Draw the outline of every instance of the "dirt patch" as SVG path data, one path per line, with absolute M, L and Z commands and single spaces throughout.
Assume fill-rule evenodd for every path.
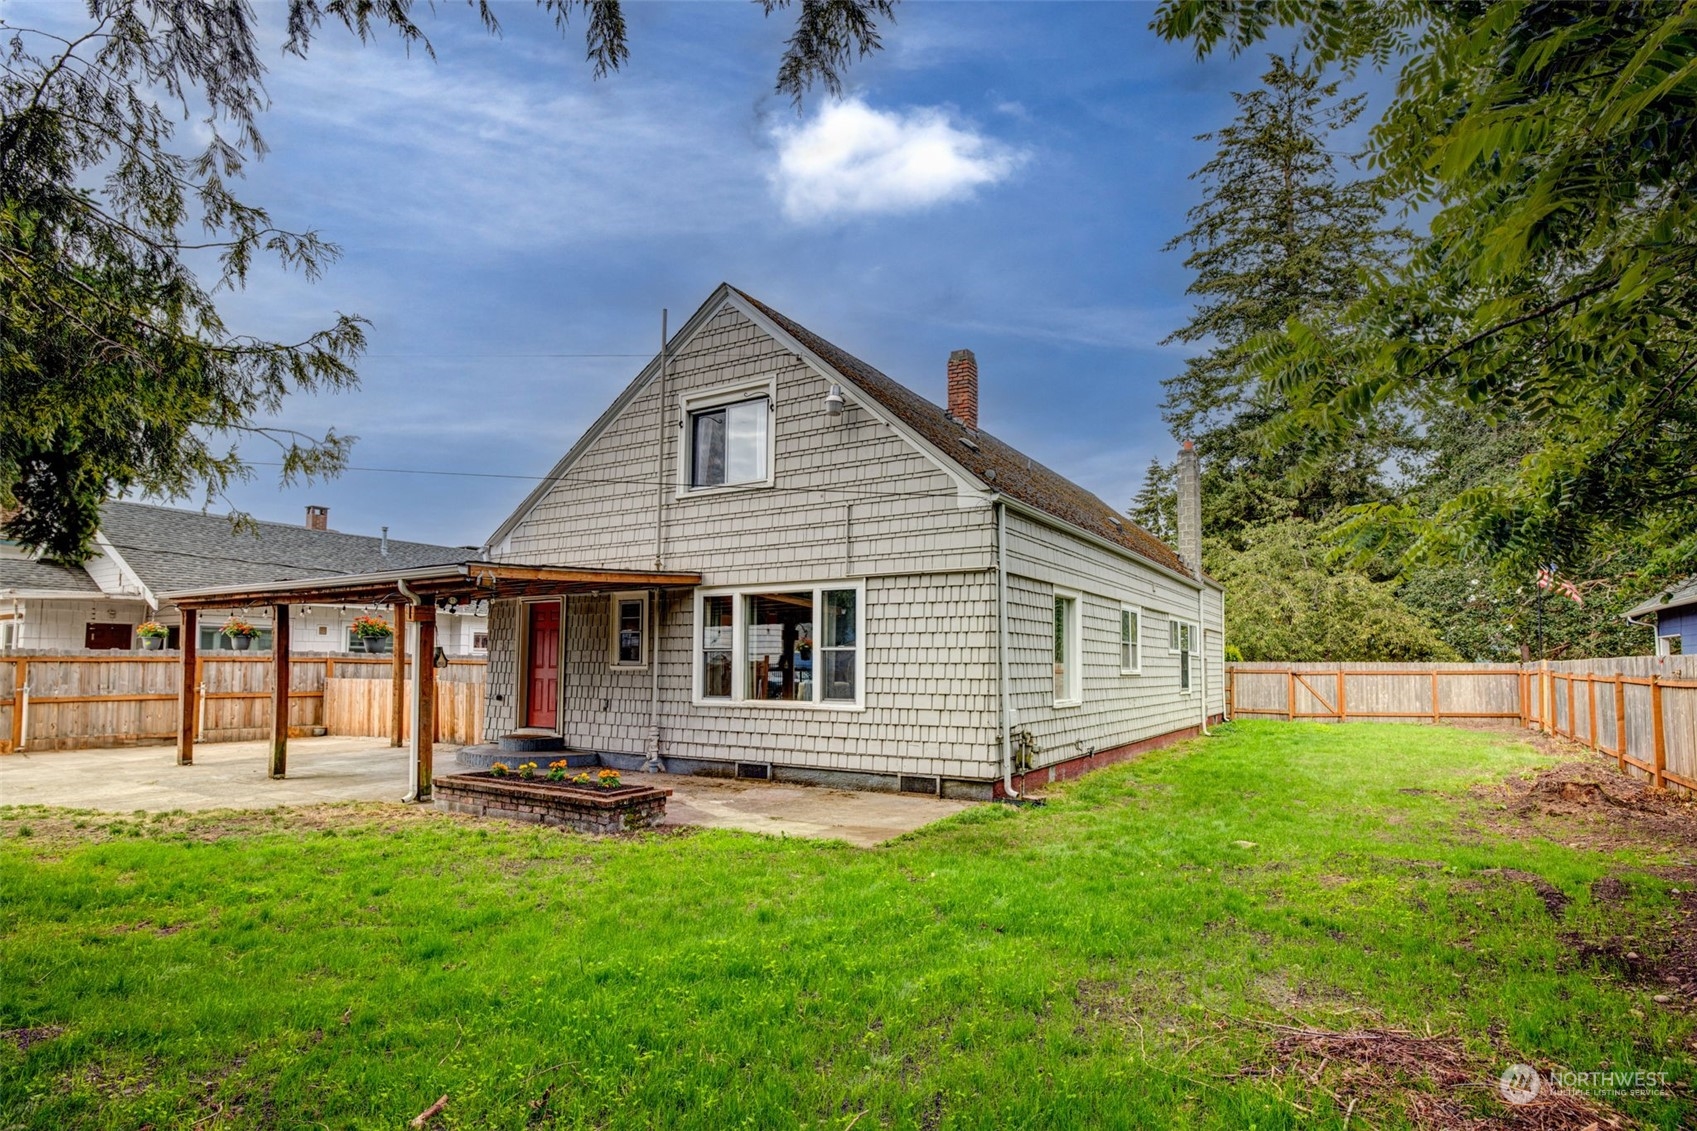
M 44 1026 L 4 1029 L 0 1029 L 0 1040 L 11 1044 L 21 1052 L 27 1052 L 31 1046 L 56 1038 L 66 1032 L 63 1026 L 49 1025 Z
M 1610 905 L 1623 903 L 1630 897 L 1632 888 L 1628 882 L 1617 876 L 1607 876 L 1594 881 L 1590 887 L 1590 894 L 1593 902 L 1602 905 Z
M 1498 784 L 1476 787 L 1475 794 L 1494 805 L 1485 813 L 1485 823 L 1494 830 L 1514 837 L 1543 836 L 1571 846 L 1607 851 L 1629 848 L 1657 850 L 1686 857 L 1697 855 L 1697 800 L 1654 787 L 1648 780 L 1619 773 L 1614 762 L 1591 755 L 1565 761 L 1529 779 L 1517 777 Z M 1561 747 L 1554 752 L 1572 755 L 1571 747 Z
M 1483 870 L 1479 875 L 1499 877 L 1512 882 L 1526 884 L 1533 887 L 1552 919 L 1560 921 L 1570 901 L 1569 897 L 1542 877 L 1532 873 L 1516 869 L 1504 869 L 1495 868 Z
M 1296 1077 L 1331 1096 L 1340 1109 L 1371 1127 L 1389 1114 L 1387 1101 L 1399 1101 L 1409 1121 L 1424 1131 L 1549 1131 L 1630 1126 L 1620 1117 L 1585 1096 L 1545 1093 L 1529 1104 L 1514 1106 L 1499 1101 L 1497 1087 L 1499 1071 L 1468 1056 L 1458 1040 L 1384 1029 L 1336 1031 L 1272 1025 L 1278 1035 L 1271 1046 L 1269 1067 L 1243 1070 L 1242 1074 Z

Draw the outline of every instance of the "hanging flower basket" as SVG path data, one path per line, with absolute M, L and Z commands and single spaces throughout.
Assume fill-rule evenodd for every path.
M 392 647 L 393 629 L 389 623 L 380 617 L 368 614 L 356 617 L 351 626 L 356 640 L 366 653 L 389 653 Z
M 249 623 L 232 616 L 219 631 L 230 640 L 233 649 L 244 651 L 251 647 L 254 639 L 259 635 L 259 629 Z

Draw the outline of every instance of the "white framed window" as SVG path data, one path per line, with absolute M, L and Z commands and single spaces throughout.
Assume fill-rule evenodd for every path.
M 1181 650 L 1181 632 L 1182 622 L 1174 618 L 1168 617 L 1168 654 L 1178 654 Z
M 489 633 L 486 631 L 474 631 L 472 634 L 472 643 L 471 647 L 474 652 L 487 652 L 489 645 Z
M 1193 690 L 1193 658 L 1196 654 L 1198 637 L 1195 625 L 1188 622 L 1173 622 L 1177 625 L 1180 687 L 1182 693 L 1188 694 Z
M 864 585 L 858 582 L 824 583 L 697 591 L 695 605 L 694 700 L 698 705 L 734 702 L 766 706 L 856 709 L 864 707 L 863 633 Z
M 1121 604 L 1119 619 L 1119 651 L 1120 671 L 1122 675 L 1141 675 L 1142 650 L 1141 643 L 1141 610 L 1136 606 Z
M 609 665 L 615 669 L 646 669 L 648 662 L 648 594 L 642 591 L 612 593 L 610 600 L 610 620 Z
M 1082 646 L 1080 626 L 1080 594 L 1056 589 L 1053 598 L 1053 682 L 1054 702 L 1056 706 L 1072 706 L 1082 703 Z
M 679 449 L 679 495 L 685 495 L 726 489 L 768 486 L 772 485 L 775 379 L 748 385 L 727 387 L 680 397 L 680 418 L 683 434 Z

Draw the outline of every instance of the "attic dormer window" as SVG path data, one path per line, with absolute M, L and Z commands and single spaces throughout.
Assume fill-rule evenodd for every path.
M 686 492 L 771 483 L 772 442 L 772 397 L 770 387 L 763 384 L 750 389 L 724 390 L 686 398 L 682 407 L 685 430 L 680 480 Z

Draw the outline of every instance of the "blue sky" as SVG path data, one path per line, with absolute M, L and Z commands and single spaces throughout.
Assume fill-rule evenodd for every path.
M 373 322 L 359 391 L 291 402 L 287 424 L 357 434 L 353 465 L 541 477 L 656 348 L 662 306 L 677 326 L 722 279 L 734 283 L 926 395 L 941 399 L 948 351 L 969 346 L 980 360 L 982 425 L 1123 507 L 1150 460 L 1174 447 L 1159 417 L 1160 381 L 1182 365 L 1182 351 L 1158 344 L 1189 312 L 1181 254 L 1162 251 L 1200 192 L 1188 176 L 1210 153 L 1194 136 L 1230 119 L 1230 90 L 1253 86 L 1266 54 L 1202 62 L 1147 30 L 1152 5 L 904 3 L 880 54 L 854 66 L 842 104 L 816 92 L 799 113 L 771 87 L 788 20 L 743 3 L 634 3 L 627 8 L 632 56 L 624 72 L 592 81 L 576 27 L 563 39 L 525 3 L 501 4 L 505 35 L 490 38 L 460 4 L 423 12 L 438 60 L 326 30 L 305 62 L 279 53 L 281 6 L 262 2 L 272 106 L 261 122 L 272 152 L 249 172 L 247 194 L 287 227 L 314 227 L 344 248 L 343 259 L 315 284 L 264 265 L 224 306 L 234 329 L 290 340 L 327 323 L 332 311 L 358 312 Z M 269 467 L 230 498 L 257 517 L 299 522 L 305 503 L 328 504 L 334 528 L 448 543 L 480 543 L 531 488 L 535 480 L 350 472 L 328 483 L 279 491 Z

